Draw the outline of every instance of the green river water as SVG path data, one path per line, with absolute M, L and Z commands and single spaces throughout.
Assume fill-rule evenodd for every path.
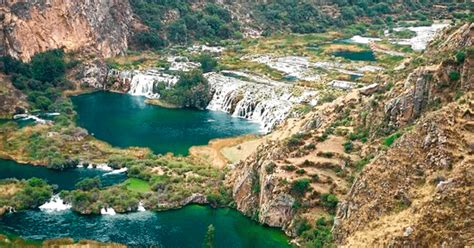
M 81 216 L 69 210 L 58 212 L 48 212 L 37 210 L 29 210 L 6 215 L 0 219 L 0 233 L 8 233 L 32 240 L 43 240 L 64 237 L 70 237 L 76 240 L 86 239 L 127 244 L 133 247 L 202 247 L 208 226 L 212 224 L 216 228 L 214 243 L 216 247 L 289 247 L 287 238 L 281 230 L 262 226 L 232 209 L 215 209 L 205 206 L 191 205 L 178 210 L 155 212 L 149 211 L 110 216 Z M 258 125 L 241 119 L 231 117 L 227 114 L 207 111 L 167 109 L 143 104 L 143 98 L 105 92 L 90 93 L 72 98 L 79 116 L 77 124 L 87 129 L 98 138 L 120 147 L 136 146 L 147 147 L 158 153 L 172 152 L 186 155 L 190 146 L 206 144 L 210 139 L 258 132 Z M 27 179 L 33 177 L 43 178 L 52 184 L 58 185 L 58 189 L 72 189 L 75 183 L 83 178 L 99 176 L 105 186 L 122 182 L 127 177 L 123 175 L 107 175 L 103 171 L 83 168 L 59 172 L 40 167 L 18 164 L 12 161 L 0 160 L 0 179 L 9 178 Z
M 101 91 L 89 94 L 80 95 L 72 98 L 78 115 L 78 125 L 85 128 L 96 137 L 118 147 L 138 146 L 151 148 L 156 153 L 164 153 L 171 152 L 182 155 L 187 155 L 191 146 L 207 144 L 211 139 L 235 136 L 252 133 L 258 133 L 259 125 L 240 118 L 236 118 L 221 112 L 192 110 L 188 109 L 171 109 L 145 104 L 143 97 Z

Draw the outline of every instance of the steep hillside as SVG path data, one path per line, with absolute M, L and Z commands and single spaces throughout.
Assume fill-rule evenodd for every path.
M 431 60 L 439 60 L 441 55 L 446 57 L 438 64 L 421 66 L 409 76 L 402 94 L 389 101 L 385 106 L 385 123 L 388 128 L 404 127 L 406 133 L 388 150 L 382 150 L 379 154 L 361 173 L 354 183 L 345 199 L 339 206 L 334 232 L 337 243 L 350 247 L 363 247 L 368 243 L 378 246 L 402 246 L 407 244 L 421 246 L 464 247 L 474 242 L 474 227 L 471 213 L 474 193 L 472 182 L 474 160 L 473 155 L 473 96 L 474 83 L 472 74 L 473 62 L 472 46 L 474 26 L 470 24 L 450 31 L 433 44 L 425 56 Z M 457 59 L 450 59 L 446 55 L 450 52 L 466 48 L 471 50 L 465 58 L 458 54 Z M 405 131 L 398 131 L 400 137 Z M 426 115 L 422 113 L 426 111 L 432 111 Z
M 471 176 L 468 172 L 472 163 L 472 124 L 473 58 L 472 43 L 474 25 L 466 24 L 448 30 L 430 45 L 427 51 L 396 68 L 382 73 L 371 85 L 358 89 L 332 102 L 317 107 L 303 117 L 289 120 L 265 140 L 255 153 L 246 160 L 235 165 L 235 169 L 227 176 L 227 181 L 232 187 L 237 208 L 248 215 L 271 226 L 283 227 L 289 235 L 300 236 L 298 240 L 309 245 L 326 243 L 332 240 L 327 225 L 338 204 L 338 214 L 335 220 L 335 241 L 351 246 L 398 244 L 403 241 L 424 246 L 446 242 L 457 246 L 471 242 L 472 234 L 468 210 L 472 193 Z M 428 212 L 442 197 L 435 187 L 443 181 L 440 185 L 452 185 L 446 199 L 458 199 L 458 206 L 448 204 L 437 213 Z M 445 219 L 453 212 L 457 213 L 451 217 L 465 220 L 446 223 Z M 398 239 L 408 226 L 413 235 Z M 458 233 L 455 240 L 446 240 L 454 232 Z M 443 234 L 436 238 L 430 234 L 439 231 Z M 433 231 L 429 231 L 430 221 L 433 225 Z
M 70 0 L 64 1 L 57 0 L 47 1 L 31 1 L 9 0 L 0 6 L 0 17 L 1 22 L 0 41 L 2 55 L 8 55 L 23 60 L 28 60 L 36 53 L 64 47 L 68 51 L 76 51 L 80 49 L 88 49 L 104 57 L 110 57 L 124 52 L 128 46 L 127 41 L 133 16 L 128 1 L 116 1 L 112 0 L 100 1 L 74 1 Z

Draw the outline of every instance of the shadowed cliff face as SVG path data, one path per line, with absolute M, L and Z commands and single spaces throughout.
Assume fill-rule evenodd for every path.
M 63 48 L 67 51 L 76 51 L 80 49 L 86 49 L 105 57 L 109 57 L 122 53 L 128 46 L 127 41 L 132 20 L 132 13 L 128 1 L 106 0 L 99 1 L 95 0 L 88 1 L 84 0 L 36 0 L 32 1 L 8 1 L 0 6 L 0 19 L 1 23 L 0 40 L 0 53 L 27 61 L 36 53 L 57 48 Z

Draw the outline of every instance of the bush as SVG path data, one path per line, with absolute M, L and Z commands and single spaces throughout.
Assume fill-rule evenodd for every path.
M 463 51 L 458 51 L 455 56 L 456 60 L 456 62 L 460 64 L 464 62 L 466 57 L 466 53 Z
M 2 68 L 3 72 L 12 76 L 12 82 L 15 87 L 23 92 L 27 95 L 32 108 L 44 111 L 48 111 L 50 107 L 60 96 L 60 89 L 71 89 L 73 84 L 65 79 L 65 73 L 67 68 L 77 63 L 66 64 L 64 51 L 57 49 L 35 54 L 32 58 L 30 63 L 24 63 L 13 58 L 9 57 L 2 57 L 3 66 Z
M 344 150 L 346 153 L 350 153 L 353 149 L 353 143 L 350 141 L 348 141 L 343 144 Z
M 139 32 L 135 34 L 134 39 L 136 44 L 139 49 L 158 49 L 162 48 L 166 46 L 166 40 L 159 36 L 159 34 L 155 31 L 148 31 L 146 32 Z
M 281 168 L 283 168 L 283 170 L 290 171 L 295 171 L 296 169 L 297 168 L 293 165 L 285 165 Z
M 307 172 L 303 169 L 299 169 L 294 173 L 301 175 L 305 174 Z
M 311 227 L 308 222 L 307 219 L 303 218 L 297 218 L 294 225 L 295 227 L 296 234 L 299 236 L 304 232 L 310 229 Z
M 265 167 L 265 170 L 267 174 L 272 174 L 274 171 L 276 167 L 276 164 L 273 162 L 268 163 Z
M 400 138 L 402 136 L 401 134 L 397 132 L 397 133 L 391 135 L 385 139 L 383 141 L 383 145 L 387 147 L 389 147 L 394 143 L 396 139 Z
M 461 77 L 459 72 L 457 71 L 452 71 L 450 72 L 449 73 L 449 77 L 451 81 L 458 81 L 460 78 Z
M 92 190 L 93 189 L 97 189 L 101 187 L 101 181 L 99 177 L 94 177 L 96 178 L 87 178 L 77 183 L 76 182 L 75 188 L 79 190 L 88 191 Z
M 322 206 L 326 207 L 331 213 L 335 213 L 336 208 L 339 201 L 336 195 L 326 193 L 321 195 L 321 202 Z
M 307 247 L 315 247 L 319 248 L 326 247 L 333 247 L 332 243 L 333 241 L 333 237 L 331 231 L 332 225 L 333 224 L 328 221 L 327 222 L 323 216 L 316 221 L 315 229 L 311 232 L 309 233 L 305 233 L 305 239 L 309 241 L 308 242 Z
M 64 54 L 63 50 L 57 49 L 41 53 L 39 53 L 33 57 L 30 63 L 33 78 L 42 82 L 53 82 L 63 77 L 66 71 L 66 64 L 64 60 Z
M 291 185 L 290 192 L 293 194 L 301 197 L 305 195 L 305 193 L 309 190 L 310 184 L 310 180 L 305 178 L 306 179 L 300 179 L 293 181 Z
M 13 203 L 16 207 L 18 209 L 36 208 L 41 205 L 48 201 L 52 196 L 53 188 L 49 185 L 44 180 L 37 178 L 32 178 L 27 180 L 24 185 L 21 191 L 16 194 L 13 199 Z
M 170 88 L 165 87 L 161 82 L 157 87 L 157 91 L 161 96 L 161 100 L 171 104 L 183 107 L 203 109 L 207 106 L 211 99 L 209 88 L 210 87 L 206 78 L 203 76 L 201 71 L 195 70 L 191 72 L 182 73 L 180 79 L 174 87 Z
M 209 54 L 202 54 L 202 55 L 198 57 L 197 61 L 201 64 L 201 70 L 205 73 L 213 71 L 217 68 L 218 64 L 217 60 Z

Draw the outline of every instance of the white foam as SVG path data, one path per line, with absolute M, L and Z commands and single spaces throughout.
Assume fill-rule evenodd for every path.
M 66 204 L 60 197 L 58 194 L 55 194 L 48 202 L 44 204 L 39 207 L 40 210 L 48 212 L 63 211 L 70 209 L 72 207 L 70 204 Z
M 398 31 L 409 30 L 415 32 L 416 36 L 409 39 L 390 40 L 392 42 L 397 44 L 406 45 L 410 45 L 414 51 L 420 51 L 424 50 L 432 39 L 433 39 L 437 32 L 450 25 L 445 23 L 440 23 L 438 24 L 434 24 L 430 26 L 410 27 L 406 27 L 395 28 L 394 31 L 400 32 Z
M 347 40 L 354 43 L 363 44 L 368 44 L 375 41 L 382 41 L 382 39 L 381 38 L 369 37 L 365 37 L 357 35 Z
M 138 207 L 137 211 L 139 212 L 143 212 L 146 211 L 145 206 L 144 208 L 143 202 L 140 201 Z
M 116 213 L 114 209 L 112 208 L 102 208 L 101 210 L 101 214 L 104 215 L 112 215 L 110 216 L 116 215 Z
M 125 167 L 126 168 L 122 168 L 120 169 L 114 170 L 110 172 L 103 174 L 103 176 L 112 175 L 124 173 L 128 171 L 129 170 Z
M 123 83 L 130 82 L 130 89 L 128 92 L 129 94 L 137 96 L 144 96 L 151 99 L 155 99 L 159 98 L 159 94 L 154 92 L 154 89 L 157 83 L 162 82 L 168 87 L 175 85 L 179 80 L 179 78 L 175 76 L 162 72 L 160 68 L 151 68 L 141 71 L 137 70 L 127 71 L 121 71 L 111 70 L 109 74 L 112 77 L 117 77 Z
M 105 163 L 103 164 L 99 164 L 95 165 L 95 168 L 92 164 L 87 167 L 89 169 L 96 169 L 106 171 L 113 171 L 113 168 L 112 168 L 106 164 Z
M 279 123 L 288 117 L 292 109 L 296 104 L 305 103 L 317 104 L 317 92 L 301 88 L 296 89 L 297 87 L 290 84 L 283 83 L 269 80 L 265 82 L 259 80 L 251 81 L 246 81 L 232 77 L 226 76 L 219 73 L 209 73 L 205 75 L 208 80 L 214 94 L 211 101 L 206 109 L 216 111 L 220 111 L 228 113 L 235 117 L 244 118 L 256 122 L 260 124 L 262 133 L 268 133 Z M 242 74 L 240 71 L 233 74 Z M 245 78 L 251 78 L 249 74 Z M 298 91 L 302 93 L 295 94 Z

